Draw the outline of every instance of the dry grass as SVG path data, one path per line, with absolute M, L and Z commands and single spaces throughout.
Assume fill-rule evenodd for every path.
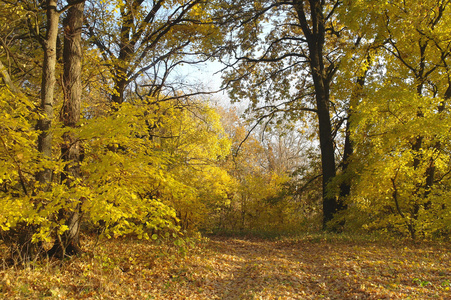
M 3 267 L 0 272 L 0 298 L 5 299 L 451 299 L 451 261 L 450 244 L 436 244 L 407 245 L 391 243 L 314 239 L 304 238 L 300 239 L 270 240 L 228 238 L 192 239 L 185 245 L 176 247 L 171 243 L 157 244 L 147 241 L 138 241 L 130 239 L 103 240 L 97 245 L 94 239 L 85 238 L 85 254 L 63 262 L 54 260 L 32 264 L 26 267 Z M 2 252 L 2 257 L 6 258 L 6 252 Z

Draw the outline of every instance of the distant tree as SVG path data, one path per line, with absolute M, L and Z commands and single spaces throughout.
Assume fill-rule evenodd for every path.
M 295 189 L 289 188 L 294 182 L 291 175 L 307 165 L 305 158 L 300 153 L 302 148 L 307 146 L 307 140 L 282 127 L 274 129 L 270 132 L 265 132 L 262 125 L 249 134 L 245 122 L 239 118 L 234 109 L 220 111 L 225 130 L 232 142 L 232 152 L 221 164 L 233 179 L 231 187 L 228 191 L 226 201 L 218 203 L 215 212 L 210 218 L 212 226 L 215 230 L 230 231 L 279 232 L 300 230 L 304 226 L 307 219 L 306 215 L 299 212 L 304 204 Z

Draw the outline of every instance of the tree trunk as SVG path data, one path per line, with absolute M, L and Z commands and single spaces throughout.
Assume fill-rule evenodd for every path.
M 328 192 L 328 185 L 336 175 L 335 162 L 335 155 L 330 115 L 329 106 L 329 90 L 331 77 L 329 73 L 334 68 L 325 69 L 323 52 L 326 32 L 325 25 L 326 20 L 323 15 L 323 5 L 321 0 L 309 0 L 310 12 L 309 17 L 307 17 L 304 5 L 304 0 L 295 0 L 294 3 L 300 25 L 308 44 L 310 69 L 314 85 L 316 100 L 316 106 L 319 125 L 320 148 L 321 154 L 322 175 L 323 201 L 323 228 L 325 229 L 328 222 L 331 221 L 338 208 L 338 202 L 336 197 Z
M 350 127 L 353 113 L 358 104 L 359 100 L 361 97 L 361 93 L 365 83 L 368 70 L 365 70 L 363 74 L 357 78 L 356 85 L 351 95 L 349 106 L 347 113 L 347 119 L 345 135 L 345 143 L 343 153 L 343 158 L 342 171 L 344 174 L 348 172 L 348 168 L 350 163 L 349 161 L 354 152 L 354 147 L 350 135 Z M 338 210 L 346 209 L 345 200 L 350 194 L 351 190 L 351 181 L 346 177 L 340 185 L 340 192 L 339 197 Z M 365 63 L 369 65 L 371 62 L 371 56 L 368 54 L 366 57 Z
M 350 121 L 352 114 L 352 110 L 351 107 L 348 111 L 348 117 L 346 125 L 345 137 L 345 141 L 343 153 L 342 166 L 342 171 L 344 175 L 347 172 L 349 167 L 349 161 L 354 151 L 352 142 L 350 136 Z M 351 183 L 349 179 L 345 178 L 340 185 L 340 190 L 339 197 L 340 201 L 339 206 L 339 210 L 345 208 L 344 200 L 350 195 L 351 189 Z
M 63 57 L 64 69 L 63 78 L 64 100 L 61 116 L 62 121 L 65 127 L 74 128 L 80 120 L 80 114 L 82 87 L 81 77 L 82 65 L 82 53 L 81 36 L 83 21 L 84 2 L 72 5 L 63 21 L 64 31 L 64 44 Z M 50 251 L 50 254 L 60 257 L 76 254 L 80 252 L 79 234 L 81 213 L 80 210 L 81 206 L 80 199 L 67 199 L 73 203 L 74 207 L 69 210 L 61 210 L 59 213 L 59 219 L 64 218 L 69 229 L 63 235 L 58 237 L 58 241 Z M 62 181 L 70 188 L 73 188 L 73 184 L 75 179 L 80 177 L 80 143 L 77 136 L 72 133 L 65 133 L 63 137 L 64 141 L 61 147 L 61 155 L 66 164 L 64 171 L 61 177 Z M 68 2 L 70 5 L 74 0 Z
M 318 89 L 317 92 L 317 105 L 319 125 L 320 143 L 321 157 L 323 180 L 322 179 L 323 197 L 323 228 L 326 228 L 327 223 L 332 220 L 334 215 L 337 211 L 338 207 L 338 203 L 336 197 L 328 192 L 328 185 L 336 175 L 335 164 L 335 157 L 329 110 L 328 97 L 318 96 Z
M 111 97 L 113 103 L 117 105 L 122 104 L 124 101 L 125 90 L 127 87 L 128 83 L 125 77 L 126 77 L 125 72 L 119 71 L 116 73 L 121 75 L 116 75 L 114 87 L 114 91 Z
M 45 40 L 43 40 L 44 54 L 43 70 L 41 88 L 41 101 L 40 108 L 44 117 L 39 119 L 37 127 L 41 132 L 38 138 L 38 150 L 42 153 L 44 158 L 51 159 L 52 153 L 52 135 L 50 131 L 54 114 L 53 110 L 55 81 L 55 72 L 57 57 L 56 53 L 59 18 L 60 14 L 57 10 L 57 0 L 47 0 L 47 31 Z M 47 168 L 37 174 L 37 179 L 43 186 L 47 186 L 52 181 L 52 170 Z
M 53 110 L 54 98 L 55 76 L 56 63 L 57 59 L 56 52 L 59 18 L 60 13 L 57 10 L 57 0 L 47 0 L 45 5 L 47 20 L 46 31 L 46 35 L 44 39 L 40 39 L 44 52 L 41 87 L 41 101 L 39 109 L 42 116 L 37 123 L 37 128 L 40 132 L 38 139 L 38 150 L 42 155 L 43 160 L 51 160 L 52 156 L 52 135 L 50 131 L 54 114 Z M 32 236 L 39 230 L 38 226 L 30 224 L 23 224 L 23 226 L 14 238 L 16 245 L 12 252 L 13 257 L 19 254 L 19 258 L 22 262 L 32 260 L 41 254 L 43 250 L 42 243 L 32 243 Z M 52 180 L 52 170 L 47 167 L 41 171 L 37 172 L 35 176 L 37 181 L 41 184 L 41 188 L 48 189 Z M 3 80 L 9 80 L 4 75 Z

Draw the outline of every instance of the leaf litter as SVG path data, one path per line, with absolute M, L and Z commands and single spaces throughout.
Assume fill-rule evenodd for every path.
M 85 237 L 87 247 L 84 254 L 66 261 L 50 260 L 43 262 L 31 263 L 24 267 L 8 267 L 4 262 L 0 272 L 0 298 L 5 299 L 451 299 L 451 264 L 450 245 L 441 243 L 408 243 L 355 241 L 334 239 L 297 238 L 274 240 L 217 237 L 205 238 L 188 238 L 185 243 L 153 242 L 128 238 L 104 240 L 95 245 L 95 239 Z M 2 257 L 6 262 L 7 252 L 3 248 Z

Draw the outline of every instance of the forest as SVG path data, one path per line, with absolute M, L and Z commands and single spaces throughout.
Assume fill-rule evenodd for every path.
M 449 106 L 451 90 L 451 0 L 110 0 L 0 0 L 0 298 L 17 299 L 411 299 L 446 299 L 451 287 L 451 116 Z M 211 83 L 219 78 L 220 87 Z

